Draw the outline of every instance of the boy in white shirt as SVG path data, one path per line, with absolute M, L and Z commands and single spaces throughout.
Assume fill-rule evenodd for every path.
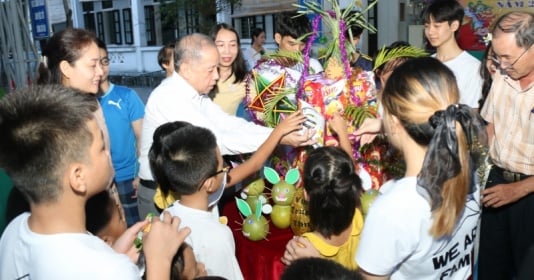
M 24 89 L 0 100 L 0 164 L 12 179 L 14 185 L 30 203 L 30 211 L 19 215 L 9 224 L 0 240 L 0 279 L 140 279 L 140 274 L 135 262 L 139 255 L 132 244 L 138 233 L 148 222 L 137 223 L 129 229 L 110 246 L 97 237 L 87 232 L 85 205 L 89 198 L 110 186 L 113 175 L 109 151 L 105 144 L 102 129 L 95 119 L 94 114 L 98 107 L 97 98 L 59 85 L 50 85 Z M 144 240 L 144 251 L 147 261 L 147 279 L 169 279 L 171 261 L 178 248 L 189 233 L 189 229 L 178 230 L 180 221 L 166 213 L 162 222 L 157 218 L 152 221 L 151 231 Z
M 436 48 L 436 53 L 432 56 L 439 60 L 452 70 L 456 78 L 458 86 L 460 90 L 460 98 L 459 103 L 465 104 L 473 108 L 478 109 L 478 100 L 481 98 L 483 81 L 479 74 L 480 61 L 465 51 L 460 48 L 456 40 L 457 33 L 462 23 L 464 15 L 464 8 L 455 0 L 448 0 L 444 1 L 435 1 L 426 8 L 423 13 L 423 17 L 425 25 L 425 35 L 432 46 Z

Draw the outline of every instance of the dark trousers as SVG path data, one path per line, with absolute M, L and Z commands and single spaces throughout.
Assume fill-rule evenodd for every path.
M 489 208 L 483 207 L 481 222 L 480 245 L 478 267 L 478 279 L 483 280 L 507 280 L 514 279 L 522 266 L 525 257 L 528 251 L 534 244 L 534 194 L 529 194 L 518 201 L 514 203 L 497 208 Z M 497 169 L 493 168 L 490 172 L 486 188 L 490 188 L 496 185 L 509 183 Z

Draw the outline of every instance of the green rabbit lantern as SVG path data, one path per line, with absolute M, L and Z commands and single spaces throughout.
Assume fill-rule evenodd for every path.
M 297 183 L 300 177 L 300 174 L 297 168 L 289 169 L 283 181 L 281 179 L 277 172 L 273 169 L 269 167 L 264 167 L 264 176 L 273 186 L 271 192 L 271 197 L 275 205 L 273 207 L 271 215 L 271 220 L 275 226 L 282 229 L 290 227 L 291 215 L 291 206 L 295 193 L 295 183 Z
M 266 235 L 267 236 L 269 229 L 268 221 L 265 218 L 261 213 L 261 202 L 257 199 L 254 213 L 246 201 L 242 199 L 236 198 L 236 203 L 239 210 L 243 216 L 245 216 L 242 227 L 242 234 L 250 240 L 255 241 L 265 239 Z

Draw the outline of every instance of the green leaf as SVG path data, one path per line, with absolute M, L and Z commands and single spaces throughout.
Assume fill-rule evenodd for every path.
M 250 207 L 246 201 L 242 199 L 238 198 L 236 198 L 236 203 L 239 210 L 245 217 L 249 217 L 252 213 L 252 211 Z
M 413 58 L 420 57 L 424 57 L 430 55 L 426 51 L 420 48 L 413 46 L 402 46 L 394 48 L 388 48 L 384 46 L 380 50 L 376 57 L 374 64 L 373 71 L 388 62 L 394 59 L 402 57 L 409 57 Z
M 280 180 L 280 178 L 277 172 L 272 168 L 266 166 L 265 168 L 264 166 L 264 175 L 267 180 L 272 184 L 275 184 L 279 182 Z
M 299 180 L 300 176 L 300 174 L 297 168 L 293 168 L 289 170 L 288 171 L 285 176 L 285 181 L 289 184 L 293 185 Z
M 352 125 L 356 127 L 356 128 L 360 126 L 366 118 L 376 118 L 376 109 L 373 107 L 368 105 L 356 106 L 352 105 L 348 105 L 346 109 L 345 110 L 344 114 Z
M 258 199 L 257 201 L 256 199 L 255 215 L 256 220 L 259 220 L 260 217 L 262 212 L 262 204 L 260 200 Z

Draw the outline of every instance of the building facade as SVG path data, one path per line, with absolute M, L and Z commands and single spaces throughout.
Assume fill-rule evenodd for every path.
M 161 46 L 185 35 L 195 32 L 200 32 L 199 26 L 204 19 L 200 13 L 192 7 L 184 7 L 170 12 L 164 0 L 120 0 L 106 1 L 70 0 L 74 26 L 94 30 L 99 38 L 107 43 L 113 73 L 131 74 L 160 71 L 156 57 Z M 265 30 L 267 39 L 266 48 L 272 50 L 277 48 L 274 39 L 274 19 L 276 13 L 296 9 L 294 4 L 298 4 L 300 0 L 241 0 L 241 4 L 235 7 L 231 5 L 219 12 L 212 22 L 225 22 L 232 25 L 240 35 L 243 48 L 250 43 L 250 33 L 253 28 L 259 27 Z M 363 52 L 372 54 L 376 50 L 382 46 L 398 40 L 408 40 L 408 26 L 413 17 L 412 8 L 414 1 L 408 0 L 389 0 L 379 2 L 369 14 L 367 19 L 380 31 L 376 34 L 368 34 L 364 32 L 360 47 Z M 367 0 L 357 1 L 359 6 L 364 6 L 368 4 Z M 349 0 L 340 0 L 340 6 Z M 324 5 L 328 5 L 328 1 L 320 0 Z

